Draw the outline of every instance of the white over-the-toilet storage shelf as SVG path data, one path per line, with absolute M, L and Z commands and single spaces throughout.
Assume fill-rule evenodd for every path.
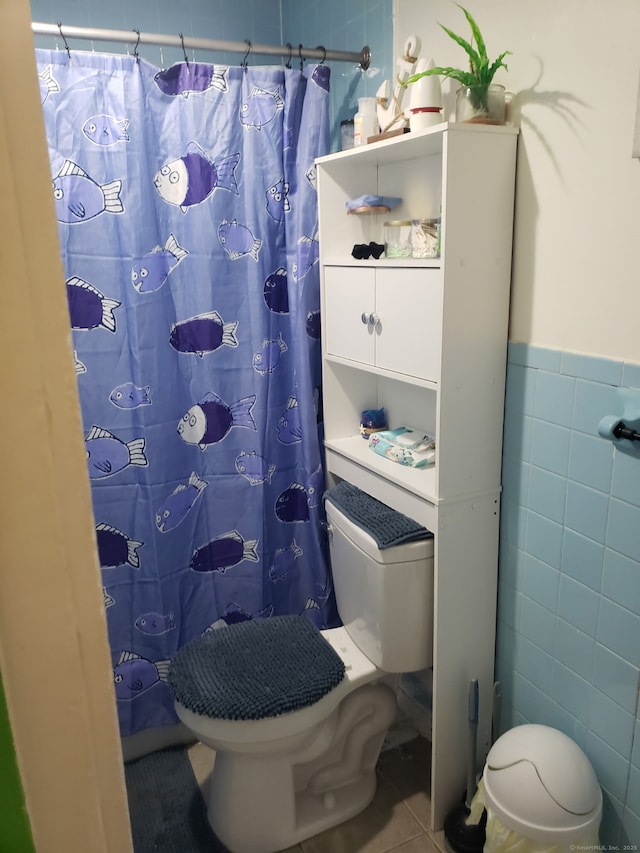
M 431 781 L 432 829 L 441 829 L 445 815 L 459 800 L 465 785 L 467 743 L 467 692 L 470 678 L 480 681 L 479 762 L 489 746 L 495 633 L 500 477 L 510 282 L 517 129 L 484 125 L 444 123 L 423 131 L 399 136 L 318 159 L 324 414 L 326 464 L 330 483 L 344 479 L 430 528 L 435 533 L 435 582 Z M 362 410 L 385 407 L 390 427 L 413 426 L 436 436 L 436 465 L 422 470 L 407 468 L 373 453 L 358 432 Z M 441 217 L 441 253 L 438 259 L 352 258 L 354 244 L 384 243 L 384 221 Z M 366 194 L 401 197 L 403 202 L 388 214 L 348 215 L 345 203 Z

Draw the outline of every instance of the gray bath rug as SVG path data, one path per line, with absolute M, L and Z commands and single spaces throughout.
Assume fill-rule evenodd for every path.
M 224 853 L 225 849 L 211 832 L 206 816 L 206 807 L 196 780 L 185 747 L 176 747 L 156 752 L 125 764 L 125 772 L 134 849 L 135 853 Z

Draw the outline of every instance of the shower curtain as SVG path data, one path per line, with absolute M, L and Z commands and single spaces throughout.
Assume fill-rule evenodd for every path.
M 69 311 L 121 734 L 177 722 L 166 680 L 170 659 L 185 642 L 238 621 L 294 613 L 306 615 L 318 628 L 337 624 L 322 529 L 322 496 L 319 280 L 315 157 L 327 152 L 329 69 L 321 64 L 301 71 L 271 67 L 229 67 L 186 60 L 163 70 L 135 57 L 37 50 L 37 61 Z

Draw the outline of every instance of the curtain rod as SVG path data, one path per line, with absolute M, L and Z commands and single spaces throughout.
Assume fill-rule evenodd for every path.
M 288 58 L 329 60 L 341 62 L 355 62 L 364 70 L 368 69 L 371 59 L 371 52 L 369 46 L 365 45 L 360 52 L 328 50 L 321 46 L 314 48 L 297 47 L 288 45 L 284 46 L 253 44 L 248 41 L 237 42 L 151 33 L 140 33 L 136 30 L 120 30 L 87 28 L 36 22 L 32 22 L 31 26 L 33 34 L 66 38 L 129 43 L 136 46 L 143 45 L 158 45 L 197 50 L 216 51 L 227 51 L 279 56 Z

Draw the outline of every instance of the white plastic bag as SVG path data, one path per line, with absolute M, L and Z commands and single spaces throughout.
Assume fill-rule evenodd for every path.
M 483 853 L 570 853 L 577 850 L 597 849 L 599 842 L 597 830 L 588 837 L 574 838 L 569 842 L 560 845 L 526 837 L 505 825 L 492 811 L 485 803 L 483 779 L 481 779 L 476 793 L 472 801 L 469 822 L 475 823 L 479 821 L 483 809 L 487 811 L 486 836 Z

